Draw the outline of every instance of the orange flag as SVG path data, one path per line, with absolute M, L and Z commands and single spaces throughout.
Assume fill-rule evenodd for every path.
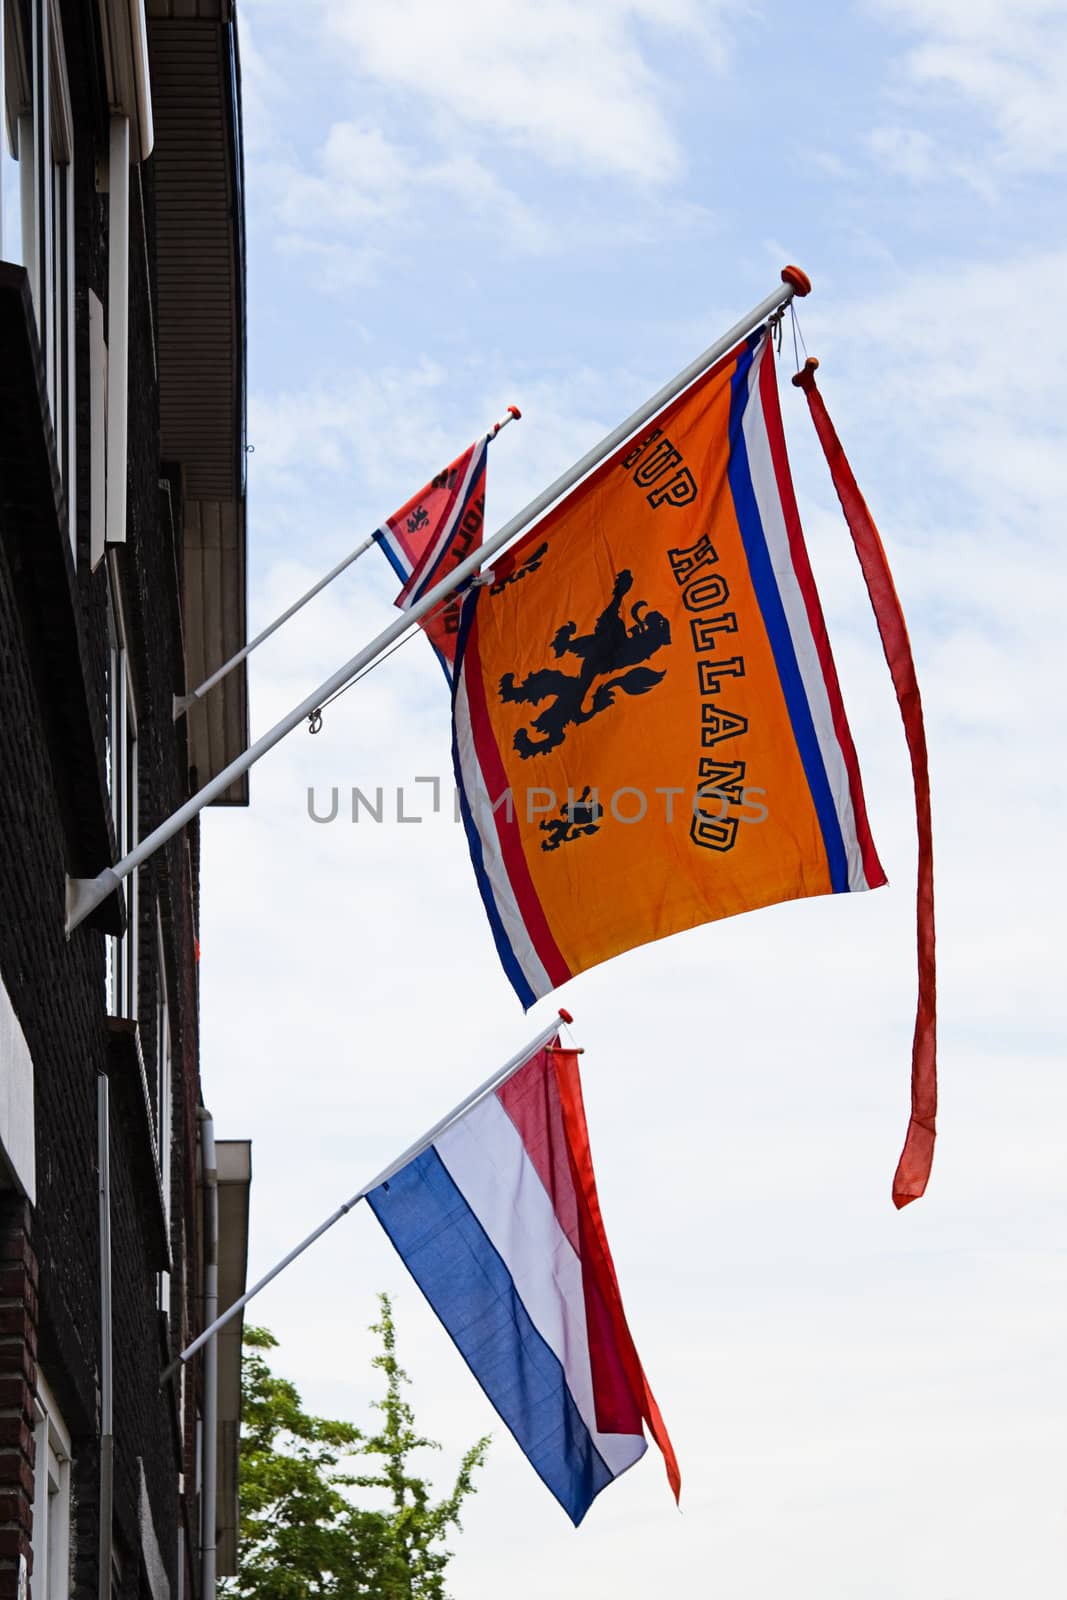
M 792 898 L 867 889 L 885 882 L 868 827 L 859 771 L 799 522 L 785 453 L 772 353 L 765 330 L 748 339 L 669 407 L 649 434 L 623 447 L 518 543 L 464 603 L 454 694 L 454 760 L 473 863 L 503 964 L 525 1006 L 579 972 L 637 945 L 713 920 Z

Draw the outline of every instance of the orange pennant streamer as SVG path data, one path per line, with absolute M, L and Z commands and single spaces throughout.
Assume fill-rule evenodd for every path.
M 880 536 L 854 477 L 814 379 L 818 362 L 810 357 L 792 382 L 804 391 L 855 546 L 874 612 L 901 712 L 911 760 L 915 798 L 918 842 L 917 914 L 918 998 L 912 1061 L 912 1111 L 905 1143 L 894 1177 L 893 1200 L 899 1209 L 923 1195 L 929 1179 L 934 1151 L 937 1102 L 936 1045 L 936 977 L 932 829 L 927 750 L 922 707 L 906 623 Z

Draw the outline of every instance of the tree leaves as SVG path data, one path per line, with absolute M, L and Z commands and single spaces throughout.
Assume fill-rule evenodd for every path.
M 371 1404 L 379 1414 L 377 1432 L 366 1434 L 353 1424 L 306 1414 L 294 1384 L 272 1372 L 266 1353 L 278 1346 L 267 1329 L 249 1326 L 244 1331 L 240 1473 L 241 1510 L 239 1576 L 219 1586 L 231 1600 L 448 1600 L 443 1578 L 452 1553 L 442 1544 L 451 1528 L 459 1529 L 461 1504 L 475 1489 L 474 1474 L 484 1463 L 489 1437 L 478 1440 L 464 1455 L 450 1493 L 435 1503 L 431 1484 L 408 1465 L 413 1451 L 441 1448 L 438 1442 L 420 1436 L 402 1387 L 411 1381 L 396 1358 L 396 1338 L 390 1299 L 379 1294 L 380 1319 L 371 1328 L 381 1338 L 381 1350 L 371 1364 L 385 1374 L 385 1396 Z M 349 1491 L 360 1488 L 386 1493 L 388 1510 L 360 1508 Z

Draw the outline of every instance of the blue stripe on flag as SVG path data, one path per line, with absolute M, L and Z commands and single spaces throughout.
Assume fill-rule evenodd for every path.
M 482 589 L 469 590 L 463 601 L 454 665 L 452 737 L 453 768 L 463 823 L 477 884 L 490 925 L 499 959 L 525 1011 L 529 1010 L 538 999 L 520 963 L 506 931 L 485 866 L 483 844 L 468 801 L 459 754 L 455 709 L 456 692 L 463 672 L 466 645 Z M 477 762 L 477 753 L 473 752 L 473 759 Z
M 452 668 L 444 655 L 440 652 L 427 634 L 428 640 L 435 655 L 438 660 L 443 672 L 450 690 L 452 686 Z
M 403 584 L 407 583 L 413 569 L 410 565 L 405 565 L 392 546 L 388 533 L 384 529 L 380 528 L 372 535 L 385 555 L 397 576 Z
M 833 893 L 848 891 L 848 865 L 842 833 L 768 547 L 755 496 L 742 426 L 745 409 L 750 400 L 748 384 L 754 352 L 764 332 L 751 337 L 746 351 L 739 357 L 732 383 L 728 477 L 754 587 L 770 641 L 792 726 L 824 841 Z M 751 404 L 759 404 L 759 394 L 751 396 Z
M 432 1146 L 366 1197 L 372 1209 L 489 1399 L 550 1491 L 577 1526 L 597 1494 L 613 1480 L 574 1404 L 560 1362 L 531 1321 L 505 1264 Z

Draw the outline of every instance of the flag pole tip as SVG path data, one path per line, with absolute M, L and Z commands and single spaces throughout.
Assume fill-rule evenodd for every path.
M 573 1017 L 570 1012 L 563 1008 L 559 1008 L 558 1014 L 564 1023 L 569 1025 L 573 1023 Z
M 814 380 L 814 375 L 820 365 L 817 358 L 808 355 L 802 369 L 793 375 L 791 381 L 794 386 L 806 389 L 810 387 Z
M 486 436 L 487 442 L 495 439 L 501 430 L 515 420 L 521 419 L 522 413 L 516 405 L 509 405 L 504 416 L 494 424 L 490 431 Z
M 786 265 L 781 272 L 781 278 L 783 282 L 793 287 L 797 296 L 804 297 L 810 293 L 812 288 L 811 280 L 805 272 L 795 265 Z

